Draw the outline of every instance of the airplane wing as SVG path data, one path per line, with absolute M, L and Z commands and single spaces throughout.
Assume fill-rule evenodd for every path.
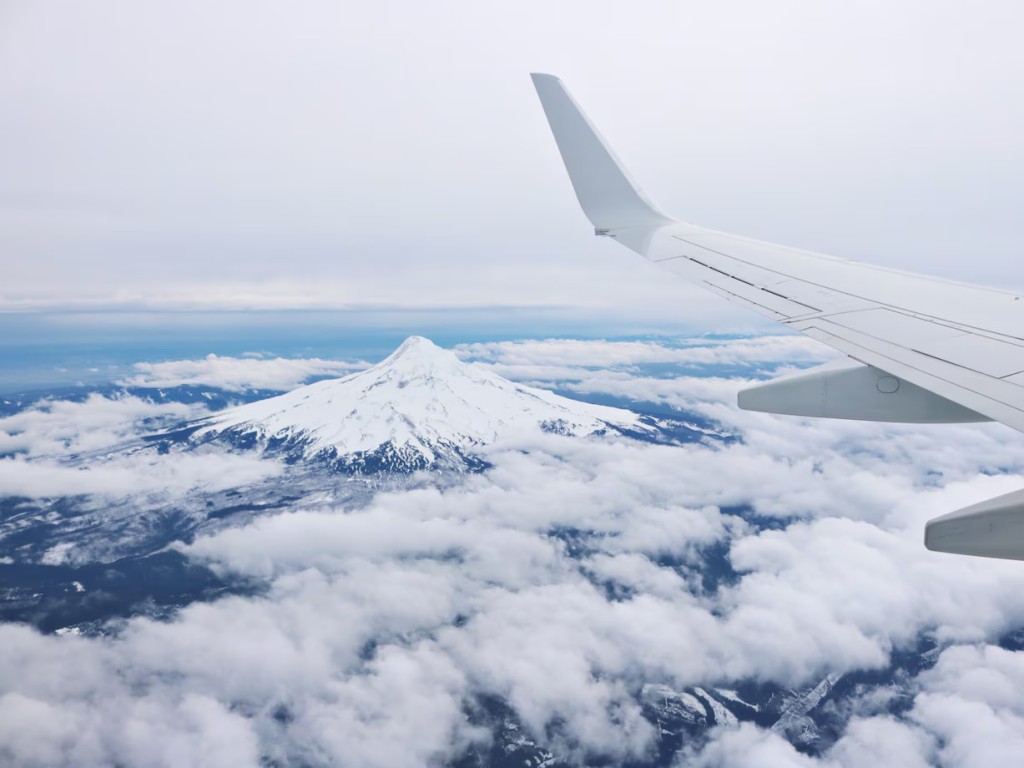
M 686 279 L 846 353 L 847 359 L 740 392 L 739 405 L 747 409 L 796 415 L 923 423 L 997 421 L 1024 432 L 1024 304 L 1018 294 L 943 280 L 812 253 L 711 230 L 672 219 L 656 208 L 638 187 L 558 78 L 534 73 L 534 84 L 581 206 L 599 235 L 607 236 Z M 925 546 L 938 551 L 1024 560 L 1024 492 L 995 499 L 928 522 Z

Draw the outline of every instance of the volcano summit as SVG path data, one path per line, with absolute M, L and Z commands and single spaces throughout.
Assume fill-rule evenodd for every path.
M 285 456 L 291 460 L 326 460 L 349 472 L 407 472 L 423 469 L 471 470 L 483 465 L 474 453 L 483 446 L 500 439 L 541 431 L 570 435 L 618 434 L 651 439 L 659 433 L 655 421 L 627 410 L 580 402 L 506 380 L 481 366 L 460 361 L 453 352 L 440 348 L 424 337 L 412 336 L 385 360 L 361 372 L 304 386 L 282 395 L 228 409 L 199 423 L 189 439 L 194 444 L 215 440 Z

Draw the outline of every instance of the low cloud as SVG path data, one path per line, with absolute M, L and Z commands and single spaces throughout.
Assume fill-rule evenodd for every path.
M 514 380 L 537 382 L 629 381 L 636 377 L 638 366 L 671 365 L 680 368 L 700 368 L 710 366 L 737 366 L 752 367 L 770 363 L 772 367 L 823 362 L 837 356 L 834 351 L 805 336 L 784 335 L 734 339 L 695 338 L 676 342 L 553 339 L 474 343 L 456 346 L 455 351 L 461 358 L 491 366 L 498 374 Z M 581 387 L 579 391 L 608 391 Z
M 450 485 L 380 493 L 366 506 L 342 507 L 329 498 L 200 538 L 180 550 L 224 574 L 239 574 L 265 587 L 262 594 L 190 605 L 169 622 L 132 618 L 112 638 L 45 637 L 23 627 L 0 626 L 0 689 L 7 692 L 0 700 L 0 754 L 18 764 L 160 764 L 157 754 L 205 764 L 351 764 L 397 766 L 441 763 L 489 737 L 465 717 L 467 702 L 496 695 L 511 705 L 524 729 L 579 763 L 596 753 L 619 762 L 648 755 L 656 732 L 642 715 L 636 693 L 646 681 L 680 687 L 757 680 L 799 687 L 830 673 L 886 668 L 895 650 L 911 649 L 925 635 L 945 648 L 933 668 L 908 681 L 913 704 L 899 716 L 889 713 L 883 694 L 864 692 L 842 737 L 821 757 L 807 757 L 775 733 L 747 725 L 716 730 L 707 746 L 681 755 L 681 765 L 834 767 L 1004 764 L 1023 747 L 1024 714 L 1016 694 L 1024 683 L 1024 655 L 990 645 L 1024 623 L 1024 571 L 1015 563 L 929 553 L 920 542 L 923 522 L 934 515 L 1019 487 L 1019 436 L 997 425 L 926 427 L 801 420 L 738 411 L 728 403 L 738 382 L 717 377 L 694 389 L 667 380 L 664 400 L 697 410 L 743 438 L 727 444 L 649 445 L 622 439 L 521 438 L 488 448 L 491 470 Z M 52 487 L 94 482 L 96 494 L 165 471 L 154 483 L 169 486 L 244 482 L 268 466 L 221 455 L 169 466 L 111 464 L 107 476 L 18 459 L 0 463 L 0 481 Z M 777 530 L 758 527 L 764 517 L 776 520 Z M 714 564 L 705 557 L 711 548 L 724 554 Z
M 974 767 L 1015 764 L 1024 749 L 1024 711 L 1018 691 L 1024 682 L 1024 654 L 988 645 L 958 645 L 943 651 L 934 667 L 912 681 L 916 691 L 911 708 L 899 718 L 888 715 L 854 718 L 838 741 L 819 759 L 801 754 L 777 734 L 746 723 L 735 729 L 720 729 L 711 743 L 698 752 L 688 751 L 678 764 L 703 768 L 762 766 L 770 768 L 871 768 L 878 765 L 895 765 L 922 768 L 932 765 Z
M 157 431 L 161 426 L 197 417 L 205 413 L 205 408 L 177 403 L 156 404 L 140 398 L 127 396 L 110 398 L 91 393 L 83 402 L 44 400 L 15 414 L 0 418 L 0 455 L 22 453 L 31 456 L 71 454 L 102 450 L 135 438 L 140 433 Z
M 205 358 L 197 360 L 180 360 L 155 363 L 141 362 L 134 365 L 137 374 L 117 382 L 123 386 L 154 388 L 169 388 L 187 385 L 213 387 L 233 392 L 243 392 L 253 390 L 271 390 L 280 391 L 293 389 L 315 377 L 330 377 L 341 376 L 363 368 L 366 364 L 316 358 L 271 358 L 227 357 L 210 354 Z
M 736 339 L 695 338 L 672 344 L 655 342 L 560 339 L 554 339 L 475 343 L 459 345 L 456 350 L 462 357 L 504 365 L 542 365 L 547 364 L 605 368 L 618 366 L 663 363 L 694 365 L 753 364 L 759 362 L 807 362 L 825 360 L 836 356 L 835 352 L 808 337 L 799 335 L 769 336 Z
M 19 458 L 0 459 L 0 495 L 33 498 L 53 498 L 84 495 L 118 497 L 157 492 L 174 495 L 194 490 L 215 491 L 249 485 L 282 473 L 283 467 L 280 463 L 255 456 L 209 451 L 201 454 L 175 454 L 159 455 L 154 452 L 108 457 L 101 461 L 74 466 L 43 460 L 30 461 Z
M 881 523 L 835 517 L 828 509 L 779 531 L 758 532 L 714 506 L 689 506 L 688 501 L 714 493 L 724 471 L 743 473 L 744 451 L 638 445 L 630 442 L 579 441 L 553 436 L 495 450 L 493 471 L 456 487 L 383 494 L 363 510 L 310 509 L 273 516 L 199 540 L 184 550 L 214 567 L 267 581 L 271 589 L 263 598 L 233 598 L 187 608 L 171 624 L 132 620 L 103 663 L 127 675 L 126 690 L 139 690 L 139 679 L 163 679 L 160 691 L 202 695 L 244 713 L 262 748 L 285 762 L 354 759 L 369 765 L 412 765 L 452 756 L 480 735 L 464 721 L 459 700 L 480 693 L 503 696 L 532 733 L 549 733 L 566 755 L 582 747 L 622 759 L 644 755 L 654 735 L 634 696 L 647 680 L 683 687 L 751 677 L 799 686 L 826 672 L 885 667 L 890 652 L 929 630 L 948 642 L 990 639 L 1024 618 L 1024 576 L 1014 564 L 953 558 L 928 552 L 920 544 L 914 484 L 890 488 L 886 503 L 904 504 L 905 521 L 872 513 Z M 699 547 L 729 541 L 739 581 L 707 595 L 698 590 Z M 732 492 L 733 503 L 773 506 L 772 498 L 807 481 L 800 464 L 775 463 L 775 484 L 754 483 Z M 794 765 L 812 764 L 778 737 L 750 730 L 751 755 L 795 760 Z M 736 736 L 723 736 L 699 759 L 727 765 Z M 582 552 L 572 556 L 558 528 L 581 531 Z M 89 663 L 75 648 L 107 648 L 111 640 L 69 646 L 69 663 Z M 67 705 L 67 693 L 56 688 L 43 699 L 52 708 Z M 682 566 L 658 564 L 664 551 L 684 556 Z M 24 696 L 20 671 L 7 670 Z M 605 592 L 610 584 L 623 589 L 620 598 Z M 923 727 L 901 721 L 900 733 Z M 661 526 L 662 540 L 645 531 Z

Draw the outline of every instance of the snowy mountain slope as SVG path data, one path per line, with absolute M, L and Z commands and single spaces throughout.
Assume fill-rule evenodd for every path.
M 366 370 L 337 379 L 321 381 L 278 396 L 232 408 L 205 420 L 191 436 L 191 443 L 225 438 L 241 445 L 288 451 L 303 458 L 334 458 L 350 469 L 405 471 L 424 468 L 465 468 L 472 465 L 472 450 L 501 438 L 542 430 L 571 435 L 611 434 L 654 435 L 658 430 L 649 420 L 623 409 L 582 403 L 509 381 L 480 366 L 462 362 L 452 352 L 440 348 L 425 338 L 412 336 L 382 362 Z

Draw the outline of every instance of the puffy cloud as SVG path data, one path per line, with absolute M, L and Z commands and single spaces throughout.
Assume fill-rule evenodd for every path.
M 738 382 L 712 378 L 699 390 L 665 395 L 700 410 L 743 439 L 726 444 L 652 445 L 625 440 L 581 440 L 546 434 L 491 446 L 488 473 L 379 494 L 363 506 L 339 505 L 331 496 L 204 537 L 180 549 L 225 574 L 237 573 L 264 587 L 262 594 L 188 606 L 169 622 L 130 619 L 113 638 L 43 637 L 21 627 L 0 627 L 2 705 L 41 721 L 1 740 L 14 763 L 145 763 L 130 738 L 107 724 L 116 711 L 131 713 L 132 732 L 188 762 L 253 762 L 255 753 L 283 764 L 419 765 L 443 761 L 487 737 L 465 719 L 464 702 L 480 695 L 502 696 L 528 730 L 582 763 L 594 752 L 622 761 L 647 755 L 654 734 L 635 696 L 643 682 L 709 686 L 748 678 L 798 686 L 826 673 L 885 667 L 894 649 L 911 647 L 924 632 L 944 643 L 988 643 L 1024 623 L 1024 573 L 1018 564 L 929 553 L 921 544 L 921 527 L 928 517 L 1019 486 L 1019 438 L 998 426 L 907 427 L 789 419 L 737 411 L 726 404 Z M 903 765 L 976 765 L 1012 754 L 1024 732 L 1023 713 L 1014 696 L 1024 681 L 1020 655 L 985 646 L 954 645 L 911 684 L 915 703 L 899 718 L 885 714 L 880 700 L 861 706 L 836 744 L 818 759 L 801 754 L 780 736 L 748 725 L 717 731 L 706 748 L 684 755 L 693 765 L 866 766 L 890 760 Z M 161 484 L 217 483 L 236 456 L 206 468 L 169 462 Z M 7 481 L 29 483 L 32 471 L 54 469 L 48 462 L 10 461 Z M 130 482 L 112 462 L 93 490 Z M 136 476 L 163 471 L 131 457 Z M 197 712 L 219 725 L 219 737 L 208 733 Z M 709 548 L 728 552 L 720 562 L 704 559 Z M 778 530 L 760 528 L 762 517 L 772 517 Z
M 696 768 L 815 768 L 817 761 L 799 752 L 783 738 L 770 731 L 762 730 L 751 724 L 744 723 L 737 729 L 723 729 L 718 732 L 718 737 L 696 757 L 689 750 L 681 755 L 678 765 Z
M 1015 764 L 1024 748 L 1024 709 L 1018 692 L 1024 680 L 1024 654 L 991 646 L 955 645 L 943 651 L 934 667 L 922 673 L 912 682 L 917 692 L 911 708 L 899 718 L 887 715 L 852 719 L 841 737 L 819 760 L 800 754 L 774 733 L 745 724 L 736 729 L 721 729 L 700 753 L 688 752 L 685 765 L 708 766 L 799 766 L 803 768 L 871 768 L 880 764 L 919 767 L 937 765 L 960 768 Z
M 161 425 L 196 417 L 204 412 L 202 408 L 178 403 L 157 404 L 132 396 L 108 398 L 97 394 L 90 394 L 83 402 L 47 399 L 12 415 L 0 418 L 0 454 L 21 453 L 32 455 L 67 454 L 102 450 L 126 441 L 145 431 L 157 431 Z
M 155 388 L 167 388 L 186 385 L 214 387 L 234 392 L 253 390 L 291 390 L 315 377 L 328 377 L 344 375 L 365 367 L 365 363 L 356 363 L 316 358 L 294 358 L 227 357 L 210 354 L 204 359 L 168 361 L 155 363 L 141 362 L 134 365 L 137 374 L 118 382 L 124 386 Z
M 221 766 L 257 765 L 257 742 L 246 719 L 229 711 L 225 705 L 205 697 L 187 696 L 175 704 L 160 705 L 145 701 L 124 701 L 125 709 L 97 711 L 81 706 L 68 710 L 17 694 L 10 694 L 0 698 L 0 712 L 3 716 L 0 739 L 6 746 L 3 751 L 21 766 L 98 765 L 114 761 L 135 766 L 172 766 L 190 764 Z
M 118 680 L 116 648 L 106 645 L 84 642 L 77 638 L 43 637 L 21 626 L 0 625 L 7 659 L 0 669 L 5 689 L 15 682 L 11 673 L 19 663 L 28 663 L 25 673 L 16 675 L 19 690 L 0 695 L 0 756 L 12 764 L 30 766 L 127 764 L 152 767 L 191 764 L 223 766 L 257 765 L 259 755 L 257 738 L 248 719 L 231 709 L 229 704 L 195 693 L 167 687 L 148 696 L 135 696 L 123 680 Z M 57 674 L 48 674 L 34 665 L 47 659 Z M 73 667 L 62 661 L 70 652 L 76 661 Z M 135 684 L 147 684 L 145 680 L 134 678 Z M 101 692 L 102 699 L 91 698 Z
M 902 768 L 925 768 L 935 764 L 935 736 L 922 729 L 891 717 L 884 716 L 852 720 L 841 738 L 828 752 L 826 763 L 837 768 L 876 768 L 880 765 L 898 765 Z
M 603 368 L 658 363 L 671 363 L 681 365 L 713 365 L 740 364 L 748 366 L 760 362 L 774 363 L 822 361 L 836 356 L 835 352 L 810 338 L 799 335 L 767 335 L 740 339 L 695 338 L 672 344 L 647 341 L 626 341 L 554 339 L 472 343 L 459 345 L 455 350 L 460 356 L 479 361 L 511 366 L 522 365 L 549 365 Z
M 908 717 L 935 735 L 941 745 L 937 754 L 943 763 L 971 768 L 987 765 L 1013 764 L 1024 751 L 1024 707 L 1019 696 L 1020 686 L 1024 681 L 1024 653 L 1007 651 L 996 647 L 954 647 L 945 651 L 934 668 L 922 676 L 923 693 L 919 694 Z
M 784 531 L 765 531 L 735 541 L 731 551 L 732 563 L 745 576 L 721 596 L 730 609 L 725 620 L 730 635 L 745 642 L 762 637 L 759 651 L 751 644 L 733 659 L 742 666 L 730 672 L 736 676 L 770 673 L 776 680 L 811 675 L 814 666 L 840 671 L 886 666 L 891 648 L 906 646 L 924 630 L 946 642 L 997 637 L 1024 622 L 1024 604 L 1015 594 L 1024 586 L 1024 576 L 1015 563 L 982 561 L 934 554 L 922 548 L 919 529 L 888 531 L 871 524 L 837 517 L 790 525 Z
M 552 716 L 565 717 L 564 734 L 568 741 L 615 754 L 643 754 L 652 732 L 634 699 L 630 680 L 641 681 L 630 646 L 642 640 L 655 660 L 643 666 L 663 676 L 679 642 L 664 635 L 666 625 L 690 632 L 672 601 L 692 602 L 681 580 L 640 555 L 622 553 L 621 532 L 628 527 L 629 498 L 620 493 L 598 505 L 590 502 L 624 484 L 634 462 L 619 462 L 622 450 L 643 447 L 609 445 L 604 467 L 579 468 L 574 461 L 548 453 L 537 454 L 536 483 L 523 483 L 522 453 L 510 449 L 502 483 L 478 476 L 463 487 L 385 494 L 364 510 L 303 511 L 271 517 L 197 541 L 188 551 L 218 565 L 270 580 L 270 593 L 259 599 L 233 598 L 185 609 L 172 624 L 131 620 L 119 640 L 69 641 L 66 664 L 101 664 L 90 685 L 61 687 L 45 670 L 5 669 L 13 689 L 59 710 L 81 708 L 85 698 L 124 678 L 126 689 L 137 691 L 138 705 L 167 706 L 155 695 L 202 695 L 248 713 L 266 751 L 279 752 L 283 760 L 419 766 L 437 754 L 449 756 L 477 734 L 465 724 L 461 700 L 477 692 L 505 692 L 530 725 L 542 731 Z M 613 579 L 619 557 L 624 582 L 661 578 L 664 596 L 613 604 L 587 576 L 586 569 Z M 583 529 L 594 526 L 611 551 L 583 564 L 567 556 L 564 543 L 547 532 L 557 522 Z M 679 547 L 719 539 L 727 530 L 716 509 L 693 512 L 700 522 L 677 528 L 671 536 Z M 646 500 L 648 521 L 692 516 L 671 498 L 671 490 L 635 489 Z M 617 463 L 622 468 L 594 489 L 590 479 Z M 39 676 L 54 683 L 44 691 L 32 681 Z M 653 552 L 665 548 L 643 535 Z M 605 681 L 593 678 L 597 669 L 607 672 Z M 554 440 L 553 446 L 568 447 L 572 441 Z
M 330 574 L 361 594 L 358 605 L 392 601 L 413 623 L 404 625 L 394 616 L 382 622 L 406 633 L 428 632 L 477 689 L 502 694 L 536 733 L 557 718 L 570 740 L 622 755 L 641 753 L 650 734 L 644 728 L 631 692 L 646 679 L 689 685 L 752 677 L 799 685 L 825 672 L 886 666 L 892 648 L 910 643 L 924 630 L 948 640 L 996 636 L 1024 619 L 1023 578 L 1015 564 L 945 557 L 922 549 L 918 524 L 926 514 L 912 505 L 918 494 L 913 479 L 891 488 L 875 505 L 903 504 L 905 519 L 875 511 L 864 520 L 844 519 L 834 507 L 779 531 L 757 531 L 713 508 L 687 507 L 689 501 L 716 495 L 724 467 L 742 471 L 749 456 L 742 445 L 716 451 L 700 446 L 674 448 L 619 442 L 575 441 L 553 436 L 492 453 L 492 472 L 457 487 L 381 495 L 367 508 L 340 515 L 330 510 L 289 513 L 200 540 L 187 550 L 225 568 L 289 583 L 309 569 Z M 658 556 L 730 539 L 738 582 L 701 597 L 690 569 L 659 565 Z M 764 471 L 775 483 L 752 482 L 728 497 L 731 503 L 771 506 L 765 501 L 809 481 L 802 463 L 779 462 Z M 372 572 L 385 582 L 395 561 L 431 577 L 418 589 L 409 581 L 401 598 L 374 590 Z M 549 534 L 557 528 L 587 532 L 577 540 L 583 551 L 569 558 L 565 540 Z M 929 506 L 973 491 L 958 488 L 927 491 Z M 440 601 L 444 607 L 422 625 L 406 599 L 426 609 Z M 383 626 L 369 621 L 365 639 Z M 466 617 L 454 627 L 449 622 L 455 614 Z
M 133 551 L 130 540 L 154 536 L 168 516 L 168 506 L 173 506 L 172 515 L 197 523 L 206 517 L 206 507 L 200 503 L 186 504 L 191 497 L 241 487 L 248 488 L 280 475 L 286 468 L 278 461 L 210 446 L 190 452 L 159 453 L 139 440 L 142 435 L 156 433 L 207 414 L 205 407 L 174 403 L 156 404 L 134 396 L 103 397 L 94 393 L 80 402 L 46 399 L 0 420 L 0 461 L 0 497 L 21 499 L 17 512 L 0 520 L 0 539 L 16 533 L 37 540 L 45 532 L 46 548 L 21 545 L 19 559 L 57 565 L 71 562 L 82 564 L 91 558 L 112 559 Z M 70 505 L 62 499 L 76 497 Z
M 637 366 L 668 365 L 686 368 L 713 366 L 739 366 L 750 367 L 770 363 L 772 367 L 821 362 L 836 357 L 836 352 L 805 336 L 783 335 L 733 339 L 693 338 L 675 342 L 552 339 L 473 343 L 460 345 L 454 349 L 462 358 L 489 365 L 499 374 L 511 379 L 538 382 L 559 382 L 584 392 L 598 391 L 633 397 L 639 390 L 635 382 Z M 633 391 L 613 392 L 614 385 L 629 387 L 632 381 Z M 650 379 L 647 386 L 655 382 L 664 380 Z M 675 392 L 690 391 L 676 387 Z
M 908 768 L 925 768 L 933 764 L 933 741 L 928 733 L 892 718 L 880 717 L 866 720 L 852 720 L 841 739 L 820 759 L 801 753 L 774 731 L 759 728 L 747 722 L 734 729 L 724 728 L 718 730 L 709 744 L 699 751 L 685 750 L 676 765 L 697 768 L 812 768 L 874 768 L 880 765 L 897 765 Z
M 66 496 L 91 495 L 117 497 L 156 492 L 178 494 L 193 490 L 215 491 L 249 485 L 280 474 L 284 468 L 278 462 L 248 455 L 209 451 L 204 453 L 158 455 L 154 452 L 110 457 L 94 463 L 75 466 L 42 460 L 29 461 L 19 458 L 0 459 L 0 495 L 33 498 L 56 498 Z
M 1024 715 L 1024 703 L 1018 694 L 1024 687 L 1024 653 L 1010 651 L 994 646 L 958 646 L 947 650 L 941 655 L 935 667 L 921 677 L 930 691 L 943 694 L 954 694 L 966 700 L 982 702 L 1005 709 L 1017 715 Z

